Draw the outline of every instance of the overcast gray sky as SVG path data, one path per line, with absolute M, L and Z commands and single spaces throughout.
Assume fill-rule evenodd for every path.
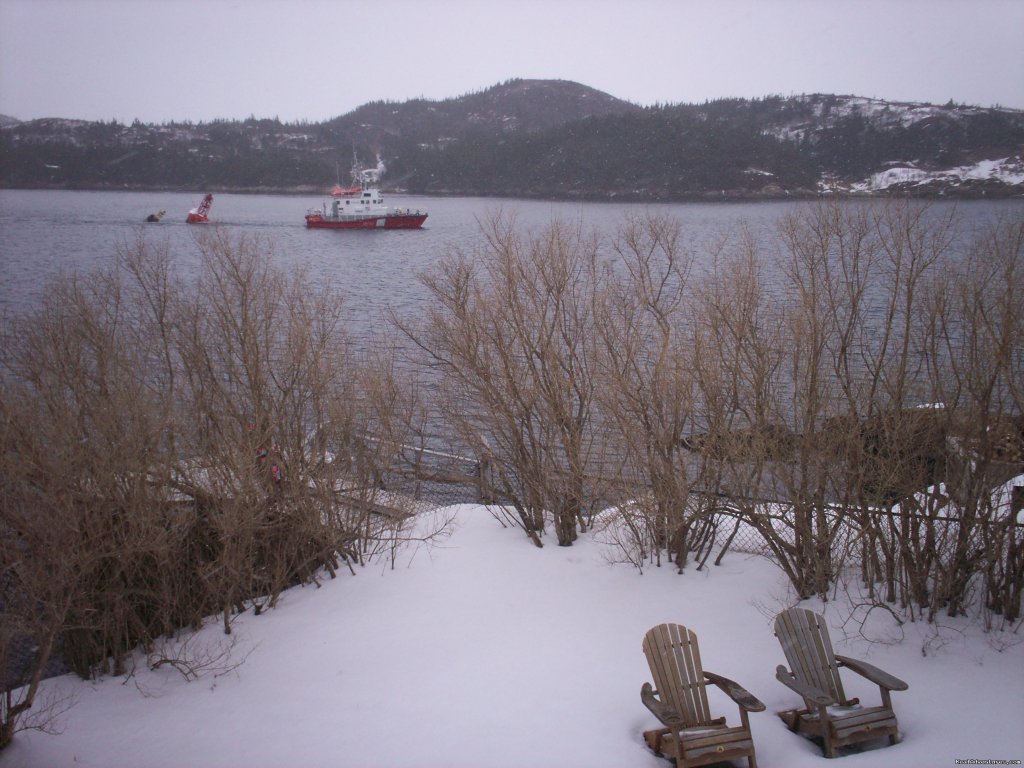
M 378 0 L 0 0 L 0 113 L 23 119 L 50 117 L 152 122 L 257 117 L 318 121 L 337 116 L 371 100 L 442 99 L 476 91 L 513 77 L 571 79 L 639 104 L 699 102 L 707 99 L 824 92 L 910 101 L 1024 107 L 1024 0 Z

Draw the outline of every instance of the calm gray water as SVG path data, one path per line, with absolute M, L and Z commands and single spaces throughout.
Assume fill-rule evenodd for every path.
M 389 205 L 427 210 L 430 214 L 423 231 L 350 231 L 306 230 L 303 217 L 308 207 L 318 206 L 324 197 L 217 194 L 210 218 L 232 232 L 263 236 L 281 265 L 303 265 L 316 280 L 330 280 L 343 290 L 352 319 L 369 331 L 385 308 L 413 312 L 426 294 L 416 277 L 453 246 L 469 246 L 480 237 L 477 221 L 499 211 L 514 215 L 525 228 L 541 228 L 556 218 L 611 233 L 628 214 L 650 211 L 676 216 L 684 227 L 688 245 L 698 252 L 725 236 L 734 235 L 744 227 L 768 235 L 780 217 L 802 205 L 795 203 L 624 204 L 552 202 L 480 198 L 389 197 Z M 200 193 L 32 191 L 0 189 L 0 317 L 19 314 L 36 306 L 50 281 L 61 274 L 81 273 L 113 263 L 119 246 L 134 240 L 140 231 L 155 242 L 168 242 L 174 262 L 186 275 L 196 267 L 199 249 L 193 239 L 199 227 L 184 223 L 188 210 L 200 203 Z M 975 225 L 1002 213 L 1024 216 L 1024 200 L 993 203 L 960 203 L 956 211 Z M 144 224 L 145 216 L 160 209 L 168 212 L 160 224 Z M 938 204 L 937 210 L 948 210 L 949 204 Z

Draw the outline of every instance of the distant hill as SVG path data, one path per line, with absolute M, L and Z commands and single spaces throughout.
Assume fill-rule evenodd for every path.
M 0 128 L 16 125 L 21 121 L 16 118 L 6 115 L 0 114 Z
M 0 185 L 10 187 L 113 188 L 317 192 L 345 178 L 354 153 L 361 162 L 373 163 L 379 154 L 388 167 L 387 186 L 412 193 L 635 200 L 758 199 L 838 193 L 973 197 L 1024 196 L 1024 111 L 1005 109 L 889 102 L 852 96 L 818 94 L 641 107 L 577 83 L 559 80 L 511 80 L 482 91 L 439 101 L 372 102 L 327 122 L 286 124 L 266 119 L 149 125 L 46 119 L 2 124 L 0 131 Z
M 372 102 L 327 123 L 329 127 L 341 133 L 359 135 L 368 140 L 385 140 L 387 136 L 400 136 L 417 141 L 438 143 L 477 133 L 535 133 L 591 117 L 640 112 L 642 108 L 581 84 L 562 80 L 511 80 L 482 91 L 440 101 L 418 99 L 404 102 Z

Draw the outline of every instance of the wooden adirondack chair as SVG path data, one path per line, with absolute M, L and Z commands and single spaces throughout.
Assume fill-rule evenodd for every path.
M 657 754 L 675 758 L 676 768 L 688 768 L 747 756 L 750 768 L 756 768 L 755 752 L 748 720 L 748 712 L 764 711 L 765 705 L 735 682 L 702 669 L 696 634 L 678 624 L 661 624 L 649 630 L 643 639 L 643 647 L 656 688 L 645 682 L 641 690 L 641 700 L 662 724 L 662 728 L 643 732 L 645 741 Z M 715 684 L 738 704 L 742 725 L 737 727 L 727 726 L 725 717 L 711 718 L 706 691 L 707 682 Z
M 791 608 L 776 616 L 774 628 L 791 669 L 779 664 L 776 671 L 776 678 L 803 698 L 806 707 L 777 713 L 792 731 L 823 738 L 825 756 L 836 757 L 836 749 L 841 746 L 888 736 L 890 745 L 898 743 L 897 719 L 891 707 L 890 691 L 907 690 L 907 683 L 869 664 L 833 653 L 828 631 L 823 617 L 807 609 Z M 844 667 L 864 677 L 879 686 L 882 704 L 876 707 L 861 707 L 857 698 L 848 699 L 844 692 L 839 672 L 839 667 Z

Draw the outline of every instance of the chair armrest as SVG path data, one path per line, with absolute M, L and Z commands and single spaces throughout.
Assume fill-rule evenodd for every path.
M 664 726 L 677 730 L 685 727 L 685 723 L 681 716 L 672 708 L 656 697 L 655 692 L 650 683 L 644 683 L 641 690 L 641 699 L 644 704 Z
M 707 680 L 715 685 L 725 693 L 739 706 L 747 711 L 756 712 L 764 711 L 766 707 L 762 702 L 737 683 L 729 679 L 705 670 L 704 675 Z
M 819 706 L 826 706 L 838 703 L 833 698 L 817 688 L 808 685 L 799 680 L 783 665 L 779 665 L 776 669 L 776 678 L 807 701 Z
M 840 666 L 844 666 L 881 687 L 888 690 L 903 691 L 908 689 L 908 684 L 892 675 L 868 663 L 837 654 L 835 657 Z

